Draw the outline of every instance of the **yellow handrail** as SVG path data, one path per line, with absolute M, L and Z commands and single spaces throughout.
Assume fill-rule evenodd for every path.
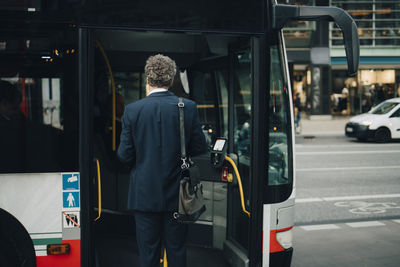
M 99 49 L 105 61 L 110 77 L 111 81 L 112 93 L 112 150 L 116 152 L 116 89 L 113 74 L 109 60 L 101 44 L 97 39 L 96 41 L 96 45 Z
M 244 202 L 244 197 L 242 185 L 241 178 L 239 172 L 235 163 L 230 157 L 226 156 L 225 157 L 225 158 L 232 166 L 234 170 L 238 180 L 239 189 L 241 200 L 241 204 L 243 212 L 247 214 L 250 218 L 250 212 L 246 210 Z
M 168 267 L 167 259 L 166 250 L 165 248 L 164 250 L 163 263 L 163 267 Z
M 98 186 L 98 217 L 93 220 L 96 221 L 99 219 L 100 219 L 102 210 L 101 190 L 101 183 L 100 166 L 99 161 L 100 160 L 96 159 L 97 170 Z

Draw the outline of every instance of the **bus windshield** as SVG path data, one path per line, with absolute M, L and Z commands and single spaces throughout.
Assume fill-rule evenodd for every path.
M 398 103 L 392 102 L 384 102 L 382 103 L 370 111 L 371 114 L 385 114 L 389 112 L 395 107 L 399 104 Z

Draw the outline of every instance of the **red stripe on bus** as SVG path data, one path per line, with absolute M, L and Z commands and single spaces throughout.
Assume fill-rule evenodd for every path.
M 70 244 L 70 246 L 71 250 L 69 254 L 63 255 L 57 255 L 37 256 L 36 259 L 37 263 L 37 267 L 77 267 L 82 266 L 80 265 L 81 259 L 81 253 L 80 255 L 81 248 L 81 244 L 80 240 L 63 240 L 62 243 L 66 243 Z
M 285 250 L 279 243 L 276 238 L 276 235 L 278 232 L 282 232 L 287 231 L 293 228 L 294 227 L 289 227 L 287 228 L 275 230 L 271 230 L 270 233 L 270 253 L 280 252 Z

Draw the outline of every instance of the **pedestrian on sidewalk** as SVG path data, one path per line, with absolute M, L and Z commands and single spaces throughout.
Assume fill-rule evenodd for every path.
M 295 127 L 296 133 L 300 133 L 301 131 L 300 125 L 301 117 L 301 111 L 302 111 L 300 95 L 299 93 L 296 93 L 296 96 L 294 100 L 295 114 Z

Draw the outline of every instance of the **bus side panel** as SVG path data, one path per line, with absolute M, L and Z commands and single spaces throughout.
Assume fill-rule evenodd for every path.
M 38 267 L 49 266 L 80 266 L 80 188 L 79 173 L 28 173 L 0 174 L 0 207 L 14 216 L 25 228 L 29 234 L 34 246 Z M 47 255 L 47 245 L 66 243 L 70 244 L 70 253 L 65 255 Z
M 37 261 L 37 267 L 55 267 L 53 266 L 62 267 L 76 267 L 80 266 L 81 257 L 80 250 L 81 244 L 80 240 L 63 240 L 62 243 L 66 243 L 70 244 L 71 251 L 70 254 L 64 255 L 58 255 L 38 256 L 36 257 Z
M 288 231 L 292 231 L 294 224 L 294 212 L 295 192 L 293 192 L 289 199 L 281 203 L 271 204 L 264 204 L 263 209 L 263 247 L 262 251 L 263 255 L 263 260 L 262 267 L 277 266 L 283 267 L 286 266 L 290 266 L 293 248 L 284 249 L 277 240 L 277 233 Z

